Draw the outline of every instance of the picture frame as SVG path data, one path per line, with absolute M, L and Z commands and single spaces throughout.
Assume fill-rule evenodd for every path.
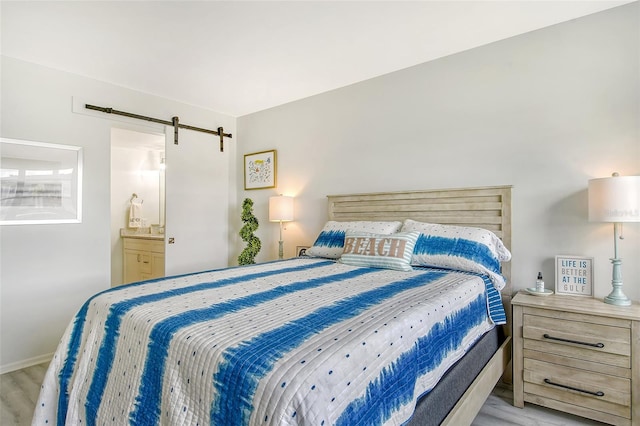
M 277 184 L 277 159 L 276 150 L 268 150 L 244 155 L 244 190 L 275 188 Z
M 594 257 L 587 257 L 567 255 L 557 255 L 555 258 L 556 262 L 555 293 L 562 295 L 569 295 L 589 297 L 593 297 L 594 293 L 593 279 L 594 275 L 593 271 Z
M 0 225 L 59 224 L 82 223 L 82 195 L 83 151 L 81 147 L 75 146 L 4 138 L 0 138 L 0 149 L 2 153 L 0 160 Z

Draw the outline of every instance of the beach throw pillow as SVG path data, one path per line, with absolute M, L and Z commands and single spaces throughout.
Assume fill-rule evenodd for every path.
M 325 225 L 311 248 L 306 251 L 307 256 L 335 259 L 339 259 L 342 254 L 343 250 L 345 234 L 347 230 L 357 231 L 388 235 L 398 231 L 402 225 L 402 222 L 396 221 L 350 221 L 344 222 L 332 221 L 328 221 Z
M 356 266 L 391 269 L 401 271 L 412 271 L 411 260 L 415 244 L 419 234 L 418 232 L 400 233 L 388 235 L 374 234 L 347 230 L 344 242 L 344 249 L 339 262 L 346 264 Z
M 505 278 L 501 275 L 500 263 L 511 260 L 511 254 L 501 241 L 493 232 L 481 228 L 425 223 L 407 219 L 402 226 L 401 232 L 421 232 L 415 245 L 411 263 L 417 265 L 432 266 L 478 273 L 489 276 L 498 291 L 505 287 Z

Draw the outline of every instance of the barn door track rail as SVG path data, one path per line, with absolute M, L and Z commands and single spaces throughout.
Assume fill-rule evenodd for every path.
M 85 108 L 92 110 L 100 111 L 106 113 L 119 115 L 131 118 L 137 119 L 173 126 L 174 128 L 174 144 L 178 145 L 178 132 L 179 128 L 211 134 L 219 136 L 220 140 L 220 152 L 224 152 L 224 144 L 223 137 L 233 138 L 231 133 L 224 133 L 223 127 L 219 127 L 215 130 L 206 129 L 179 123 L 179 117 L 173 116 L 171 121 L 159 119 L 155 118 L 132 113 L 121 111 L 108 107 L 101 107 L 88 104 L 85 104 Z

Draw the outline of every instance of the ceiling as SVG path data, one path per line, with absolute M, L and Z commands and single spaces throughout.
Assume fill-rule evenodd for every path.
M 264 1 L 50 1 L 42 2 L 2 0 L 0 4 L 1 24 L 1 51 L 3 55 L 93 78 L 129 88 L 198 106 L 233 116 L 240 116 L 341 87 L 509 37 L 621 5 L 630 1 L 513 1 L 290 1 L 286 2 Z

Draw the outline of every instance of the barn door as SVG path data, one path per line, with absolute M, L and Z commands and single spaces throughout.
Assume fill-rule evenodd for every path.
M 228 239 L 229 161 L 229 152 L 220 152 L 216 136 L 193 131 L 180 131 L 178 146 L 174 144 L 174 127 L 166 127 L 166 241 L 165 274 L 167 276 L 212 269 L 227 266 Z

